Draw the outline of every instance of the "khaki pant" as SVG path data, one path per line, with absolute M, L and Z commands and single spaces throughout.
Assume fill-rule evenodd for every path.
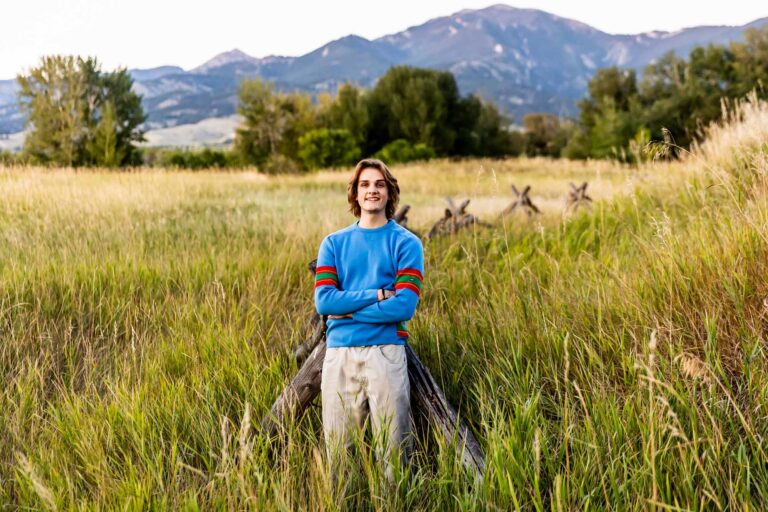
M 410 410 L 410 388 L 405 347 L 400 345 L 388 344 L 368 346 L 328 348 L 324 359 L 321 382 L 323 427 L 329 460 L 342 453 L 342 448 L 348 451 L 352 444 L 350 428 L 362 427 L 369 412 L 375 439 L 385 438 L 384 450 L 379 446 L 378 455 L 384 464 L 387 477 L 392 478 L 391 456 L 397 456 L 402 464 L 406 464 L 411 445 Z

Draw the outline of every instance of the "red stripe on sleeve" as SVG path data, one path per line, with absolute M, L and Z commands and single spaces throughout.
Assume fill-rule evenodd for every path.
M 405 288 L 410 290 L 417 294 L 417 296 L 420 296 L 420 289 L 415 285 L 411 283 L 406 282 L 403 282 L 395 284 L 395 288 L 396 290 Z
M 418 270 L 413 268 L 403 268 L 397 272 L 397 276 L 404 275 L 408 275 L 417 277 L 421 280 L 423 281 L 423 277 L 422 273 Z

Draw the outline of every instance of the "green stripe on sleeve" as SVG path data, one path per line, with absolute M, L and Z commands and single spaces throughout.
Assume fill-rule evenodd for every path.
M 396 279 L 395 284 L 407 282 L 407 283 L 411 283 L 417 286 L 420 290 L 422 289 L 422 285 L 421 280 L 414 276 L 405 275 L 401 275 L 403 276 L 400 276 Z

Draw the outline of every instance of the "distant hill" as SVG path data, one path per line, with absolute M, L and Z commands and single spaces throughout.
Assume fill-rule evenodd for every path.
M 585 95 L 588 82 L 598 68 L 615 65 L 640 70 L 670 50 L 684 57 L 696 45 L 721 44 L 741 39 L 746 28 L 767 25 L 768 17 L 743 26 L 699 26 L 672 32 L 650 32 L 634 35 L 611 35 L 579 22 L 538 10 L 496 5 L 484 9 L 460 11 L 452 15 L 433 19 L 398 33 L 371 40 L 352 35 L 328 43 L 305 55 L 294 57 L 269 56 L 257 59 L 238 50 L 227 51 L 188 71 L 173 66 L 131 71 L 135 81 L 135 90 L 142 95 L 148 118 L 147 129 L 156 129 L 196 123 L 205 119 L 232 116 L 237 108 L 237 85 L 244 78 L 259 77 L 274 81 L 279 89 L 305 91 L 313 94 L 334 90 L 347 80 L 369 88 L 390 66 L 403 64 L 449 70 L 453 73 L 463 94 L 475 92 L 493 101 L 519 121 L 527 112 L 549 112 L 561 115 L 575 115 L 577 101 Z M 15 102 L 16 87 L 14 80 L 0 81 L 0 133 L 12 133 L 22 130 L 23 121 Z

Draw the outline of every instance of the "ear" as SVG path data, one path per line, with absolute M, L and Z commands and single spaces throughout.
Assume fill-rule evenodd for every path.
M 452 217 L 452 213 L 450 209 L 446 208 L 445 211 L 445 218 L 449 218 Z

